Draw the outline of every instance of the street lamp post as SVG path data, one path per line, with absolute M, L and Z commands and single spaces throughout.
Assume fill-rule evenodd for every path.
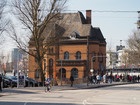
M 87 87 L 88 85 L 88 81 L 89 75 L 88 77 L 89 73 L 89 36 L 87 36 Z
M 62 85 L 62 54 L 61 56 L 61 87 Z M 61 51 L 62 53 L 62 50 Z
M 93 58 L 96 56 L 92 56 L 91 61 L 91 68 L 93 71 Z
M 93 58 L 96 57 L 107 57 L 105 56 L 92 56 L 91 59 L 91 70 L 89 70 L 93 73 L 94 72 L 93 65 Z
M 21 54 L 18 54 L 20 50 L 18 50 L 17 53 L 17 88 L 19 88 L 19 55 Z

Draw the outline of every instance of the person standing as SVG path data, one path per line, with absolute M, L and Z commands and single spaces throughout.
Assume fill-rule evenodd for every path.
M 106 74 L 104 74 L 103 77 L 103 83 L 106 83 Z
M 70 80 L 71 82 L 71 88 L 73 86 L 74 78 L 71 74 Z
M 140 78 L 138 74 L 138 83 Z
M 96 84 L 96 75 L 94 73 L 93 78 L 93 83 Z
M 2 75 L 0 73 L 0 92 L 2 92 L 2 85 L 1 87 L 2 81 Z
M 97 81 L 97 84 L 100 84 L 100 77 L 99 73 L 96 77 Z

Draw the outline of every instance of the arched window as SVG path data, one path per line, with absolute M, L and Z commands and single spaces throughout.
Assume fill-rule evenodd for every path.
M 76 53 L 76 59 L 81 59 L 81 52 L 79 51 L 77 52 Z
M 38 62 L 37 57 L 37 53 L 35 53 L 35 62 Z
M 101 52 L 101 62 L 103 62 L 103 54 Z
M 53 47 L 51 50 L 52 54 L 53 52 Z
M 62 79 L 66 79 L 66 71 L 63 67 L 62 70 Z M 61 80 L 61 68 L 59 71 L 59 77 Z
M 52 79 L 53 77 L 53 59 L 49 59 L 49 75 Z
M 35 73 L 35 79 L 39 79 L 39 70 L 36 70 Z
M 44 71 L 46 68 L 46 59 L 44 59 Z
M 69 59 L 69 52 L 66 51 L 64 54 L 64 59 Z
M 94 63 L 96 59 L 96 55 L 94 51 L 92 54 L 92 60 Z
M 71 70 L 71 74 L 74 78 L 78 78 L 78 69 L 74 68 Z
M 49 59 L 49 67 L 52 68 L 53 68 L 53 59 Z
M 102 53 L 98 53 L 98 57 L 99 55 L 98 60 L 101 64 L 103 61 L 103 54 Z
M 49 47 L 49 55 L 51 53 L 51 49 Z

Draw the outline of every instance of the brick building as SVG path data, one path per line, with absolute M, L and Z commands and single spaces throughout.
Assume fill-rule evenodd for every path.
M 94 73 L 101 73 L 105 72 L 106 65 L 105 67 L 106 59 L 105 57 L 106 53 L 106 43 L 105 39 L 102 34 L 100 28 L 94 27 L 92 27 L 91 22 L 91 10 L 87 10 L 86 13 L 86 19 L 81 12 L 73 13 L 62 13 L 61 15 L 61 19 L 65 22 L 65 26 L 62 26 L 65 30 L 63 34 L 63 37 L 56 46 L 52 46 L 50 47 L 43 64 L 46 69 L 46 78 L 49 74 L 49 76 L 55 78 L 59 82 L 61 78 L 61 69 L 62 71 L 62 79 L 66 81 L 69 80 L 70 76 L 73 75 L 76 81 L 77 79 L 81 80 L 87 76 L 87 72 L 89 75 L 91 67 L 93 65 Z M 38 78 L 39 80 L 39 72 L 35 72 L 36 68 L 36 67 L 33 62 L 35 62 L 33 58 L 32 60 L 30 56 L 29 63 L 29 77 L 37 79 Z M 93 63 L 92 65 L 90 64 Z

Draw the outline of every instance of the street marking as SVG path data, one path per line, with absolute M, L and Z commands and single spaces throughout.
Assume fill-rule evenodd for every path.
M 83 105 L 89 105 L 87 104 L 92 105 L 92 104 L 87 102 L 87 100 L 84 100 L 83 103 Z
M 40 100 L 42 98 L 33 98 L 35 99 L 31 99 L 34 100 Z
M 25 102 L 24 105 L 27 105 L 28 102 Z

